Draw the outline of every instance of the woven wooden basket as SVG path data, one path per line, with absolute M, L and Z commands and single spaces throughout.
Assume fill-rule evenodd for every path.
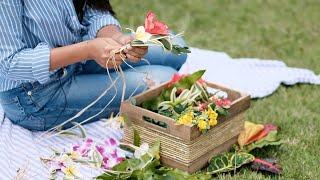
M 172 119 L 150 111 L 137 106 L 128 101 L 121 103 L 121 114 L 128 117 L 132 123 L 132 127 L 125 126 L 125 135 L 123 140 L 126 142 L 133 143 L 133 129 L 138 130 L 142 141 L 151 144 L 159 139 L 161 143 L 161 148 L 160 152 L 161 156 L 161 162 L 165 165 L 183 170 L 192 173 L 204 167 L 212 156 L 227 150 L 237 141 L 237 138 L 244 125 L 245 111 L 250 107 L 250 97 L 247 95 L 225 87 L 212 83 L 208 83 L 209 87 L 220 89 L 228 93 L 228 98 L 232 101 L 228 117 L 218 119 L 218 125 L 212 128 L 205 134 L 201 134 L 197 127 L 195 126 L 176 125 L 174 120 Z M 137 105 L 141 104 L 144 101 L 159 95 L 163 89 L 167 87 L 169 83 L 165 83 L 153 89 L 151 89 L 139 95 L 134 97 Z

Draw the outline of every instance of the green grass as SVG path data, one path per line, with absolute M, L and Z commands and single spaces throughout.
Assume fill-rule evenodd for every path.
M 320 74 L 320 1 L 316 0 L 221 0 L 167 0 L 163 1 L 155 0 L 122 0 L 120 1 L 112 1 L 123 27 L 135 27 L 142 24 L 146 11 L 152 10 L 175 31 L 185 31 L 185 38 L 189 45 L 209 49 L 226 52 L 233 57 L 253 57 L 269 59 L 282 59 L 290 66 L 308 68 Z M 320 173 L 318 169 L 320 161 L 319 145 L 320 141 L 320 86 L 306 85 L 296 85 L 292 87 L 282 87 L 273 95 L 263 99 L 254 100 L 247 116 L 248 120 L 261 123 L 270 122 L 277 124 L 281 127 L 280 135 L 286 143 L 279 148 L 271 148 L 258 153 L 264 156 L 276 156 L 284 169 L 284 173 L 279 179 L 320 179 Z M 227 174 L 216 177 L 220 179 L 272 179 L 276 177 L 243 169 L 235 175 Z

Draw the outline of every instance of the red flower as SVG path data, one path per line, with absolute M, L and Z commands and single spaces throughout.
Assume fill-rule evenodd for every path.
M 168 26 L 162 22 L 158 21 L 156 18 L 155 14 L 152 12 L 150 10 L 147 14 L 145 21 L 145 28 L 146 32 L 151 33 L 149 34 L 160 35 L 168 35 L 169 31 L 168 30 Z
M 171 83 L 176 83 L 181 80 L 184 76 L 185 75 L 181 75 L 177 73 L 175 73 L 172 78 L 171 81 Z
M 185 75 L 181 75 L 177 73 L 175 73 L 170 81 L 168 86 L 171 87 L 172 86 L 179 81 L 184 77 L 185 77 Z
M 214 99 L 216 106 L 224 108 L 230 108 L 231 102 L 230 100 L 225 98 L 226 99 Z

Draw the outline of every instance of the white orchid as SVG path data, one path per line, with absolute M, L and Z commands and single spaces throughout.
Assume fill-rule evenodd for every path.
M 146 32 L 144 27 L 143 26 L 139 26 L 136 31 L 135 34 L 135 39 L 139 40 L 145 43 L 149 41 L 151 39 L 152 35 L 150 33 Z
M 142 143 L 140 147 L 139 148 L 135 150 L 134 155 L 135 158 L 140 158 L 144 155 L 149 151 L 149 145 L 146 143 Z

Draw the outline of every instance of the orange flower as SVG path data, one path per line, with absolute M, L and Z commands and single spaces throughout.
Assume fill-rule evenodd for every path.
M 168 30 L 168 26 L 162 22 L 158 21 L 156 18 L 155 14 L 152 12 L 150 10 L 147 14 L 145 21 L 145 28 L 146 32 L 151 33 L 149 34 L 160 35 L 168 35 L 169 31 Z

